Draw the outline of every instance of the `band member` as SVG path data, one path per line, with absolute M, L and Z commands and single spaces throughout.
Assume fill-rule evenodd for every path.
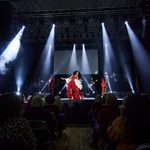
M 111 89 L 110 90 L 110 85 L 109 76 L 107 72 L 104 73 L 105 86 L 105 92 L 109 92 Z
M 78 71 L 74 71 L 72 75 L 68 78 L 63 78 L 61 79 L 66 80 L 66 85 L 67 93 L 66 93 L 68 98 L 72 100 L 81 100 L 82 98 L 81 89 L 82 91 L 82 86 L 80 78 L 80 72 Z
M 106 81 L 103 77 L 101 80 L 101 90 L 102 88 L 101 96 L 103 97 L 106 91 Z
M 55 80 L 55 76 L 53 75 L 51 75 L 48 82 L 48 87 L 50 94 L 55 95 L 55 83 L 56 85 Z
M 118 77 L 117 73 L 113 72 L 112 76 L 109 78 L 112 78 L 114 82 L 117 82 L 118 81 Z
M 101 83 L 101 79 L 99 74 L 98 74 L 94 76 L 94 78 L 91 83 L 92 83 L 93 87 L 93 91 L 94 90 L 96 95 L 100 95 L 101 94 L 101 90 L 100 85 Z
M 117 73 L 113 72 L 112 75 L 111 77 L 110 75 L 110 82 L 112 90 L 116 92 L 116 91 L 120 90 L 118 88 L 119 82 L 119 78 Z

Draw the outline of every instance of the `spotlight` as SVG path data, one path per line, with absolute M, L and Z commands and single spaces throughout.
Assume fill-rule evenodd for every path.
M 128 23 L 128 21 L 125 21 L 126 26 Z
M 135 92 L 133 89 L 132 91 L 133 95 Z
M 95 92 L 96 91 L 93 91 L 93 95 Z
M 51 50 L 51 46 L 52 47 L 50 43 L 49 50 Z
M 102 22 L 101 25 L 104 26 L 104 22 Z
M 13 62 L 17 57 L 20 47 L 20 40 L 22 36 L 24 29 L 25 28 L 22 28 L 13 39 L 9 44 L 7 47 L 0 56 L 0 74 L 5 74 L 8 69 L 6 66 L 6 64 L 10 63 L 8 62 Z
M 58 93 L 61 94 L 61 92 Z
M 22 94 L 18 91 L 17 90 L 16 95 L 20 95 Z
M 142 91 L 143 89 L 146 93 L 148 92 L 149 94 L 149 80 L 146 79 L 149 78 L 150 74 L 150 72 L 146 69 L 149 67 L 150 61 L 149 57 L 149 53 L 143 44 L 143 42 L 139 38 L 134 31 L 130 26 L 129 24 L 126 24 L 126 27 L 130 42 L 132 50 L 133 56 L 135 63 L 136 67 L 137 65 L 137 70 L 139 73 L 139 78 L 141 79 L 141 83 Z M 133 90 L 132 88 L 131 92 Z
M 38 93 L 41 94 L 41 92 Z
M 97 71 L 96 69 L 95 74 L 98 74 L 98 70 Z
M 55 25 L 55 24 L 53 24 L 52 26 L 54 29 Z
M 87 84 L 90 89 L 92 85 L 93 84 L 88 84 L 90 83 Z

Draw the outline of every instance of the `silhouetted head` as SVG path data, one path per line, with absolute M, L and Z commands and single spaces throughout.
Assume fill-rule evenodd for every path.
M 149 131 L 150 123 L 150 100 L 148 95 L 146 94 L 131 94 L 125 97 L 125 98 L 123 110 L 123 114 L 127 119 L 127 121 L 132 131 L 134 140 L 136 144 L 149 143 L 150 141 L 150 129 Z
M 41 96 L 38 95 L 34 96 L 31 100 L 31 107 L 42 107 L 44 103 Z
M 108 93 L 106 96 L 106 104 L 110 106 L 117 106 L 118 105 L 117 102 L 117 98 L 115 94 L 116 93 Z
M 9 118 L 15 117 L 20 115 L 22 106 L 23 104 L 24 103 L 22 98 L 15 93 L 7 93 L 0 96 L 0 123 L 1 123 L 8 119 Z
M 47 104 L 53 104 L 55 102 L 55 98 L 52 94 L 48 94 L 47 96 L 46 94 L 45 101 Z

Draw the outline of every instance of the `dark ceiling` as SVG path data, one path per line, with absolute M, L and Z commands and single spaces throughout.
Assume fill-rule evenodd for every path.
M 24 25 L 28 28 L 26 28 L 23 40 L 26 42 L 45 42 L 50 31 L 51 26 L 54 22 L 56 25 L 56 30 L 55 38 L 57 45 L 62 46 L 60 47 L 71 45 L 71 47 L 73 43 L 84 43 L 90 46 L 97 46 L 97 44 L 101 39 L 102 35 L 100 25 L 104 21 L 109 35 L 112 40 L 116 40 L 121 34 L 120 40 L 123 40 L 127 38 L 127 35 L 123 23 L 126 19 L 133 25 L 137 33 L 137 34 L 141 34 L 142 30 L 142 26 L 141 22 L 142 22 L 143 13 L 141 8 L 141 4 L 142 0 L 74 0 L 29 0 L 4 0 L 10 3 L 12 8 L 12 14 L 11 25 L 10 29 L 13 36 L 20 27 L 20 26 Z
M 94 8 L 98 8 L 103 9 L 108 8 L 112 9 L 113 8 L 132 7 L 138 7 L 142 0 L 62 0 L 29 0 L 12 0 L 10 1 L 15 8 L 16 9 L 22 11 L 37 11 L 46 10 L 53 11 L 51 10 L 72 9 L 81 9 L 85 8 L 89 9 Z

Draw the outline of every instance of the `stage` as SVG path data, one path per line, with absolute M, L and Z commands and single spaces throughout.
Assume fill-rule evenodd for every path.
M 61 98 L 61 101 L 67 101 L 65 100 L 70 101 L 75 101 L 73 102 L 78 101 L 87 101 L 91 100 L 89 101 L 96 99 L 93 97 L 87 97 L 85 98 L 81 99 L 83 100 L 71 100 L 68 98 Z M 118 101 L 122 101 L 124 99 L 122 98 L 117 98 Z
M 87 97 L 85 98 L 81 99 L 83 100 L 71 100 L 68 98 L 61 98 L 62 102 L 64 100 L 73 101 L 77 101 L 90 100 L 94 100 L 96 98 L 92 97 Z

